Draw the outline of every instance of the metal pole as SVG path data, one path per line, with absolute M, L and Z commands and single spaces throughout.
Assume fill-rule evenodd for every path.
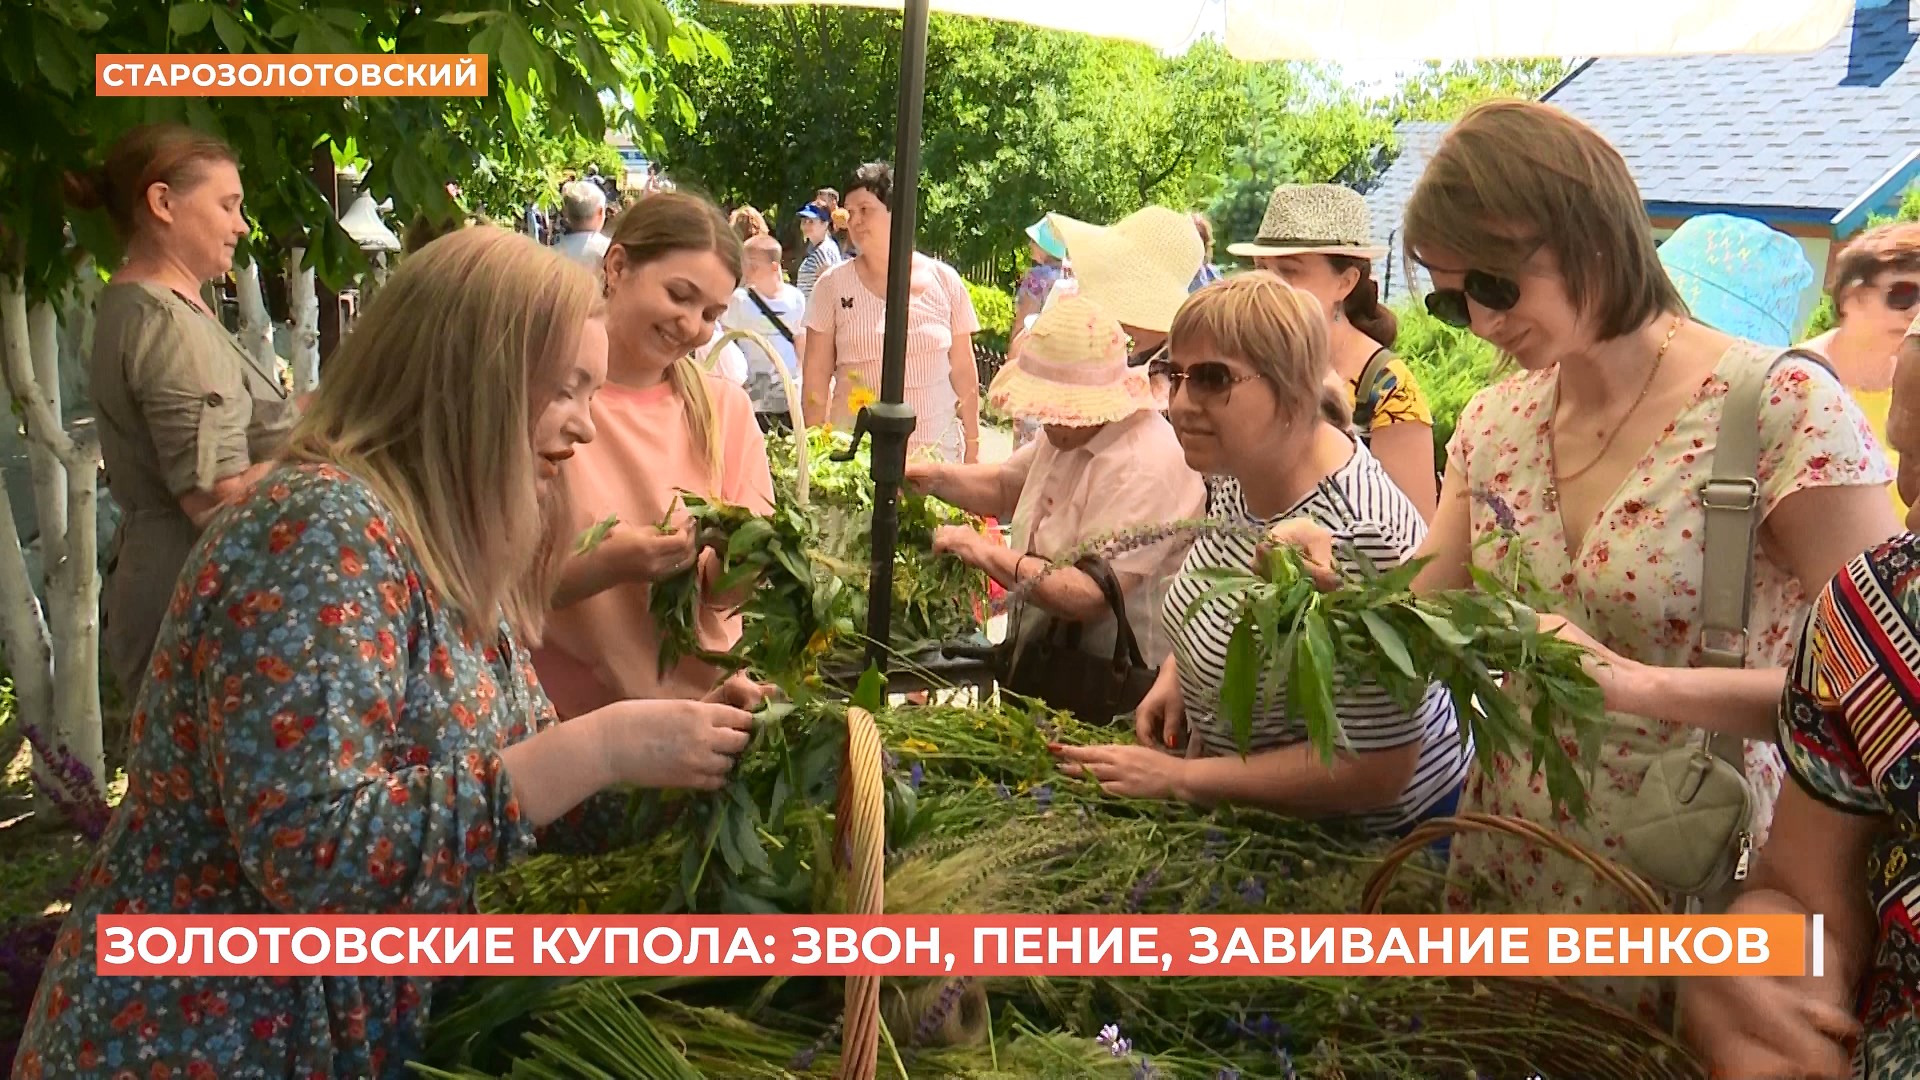
M 895 554 L 899 530 L 899 490 L 904 478 L 908 440 L 916 425 L 912 409 L 904 404 L 905 354 L 916 233 L 917 195 L 930 0 L 905 0 L 900 68 L 891 216 L 890 257 L 884 330 L 882 375 L 879 401 L 868 409 L 865 426 L 872 438 L 871 461 L 875 485 L 867 627 L 870 663 L 884 673 L 888 666 Z

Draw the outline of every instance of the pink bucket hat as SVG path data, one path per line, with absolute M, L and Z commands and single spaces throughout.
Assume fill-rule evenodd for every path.
M 1084 297 L 1076 294 L 1059 298 L 1038 317 L 1013 356 L 992 383 L 988 398 L 995 408 L 1018 419 L 1065 427 L 1090 427 L 1118 421 L 1143 410 L 1160 410 L 1165 403 L 1158 399 L 1144 368 L 1128 367 L 1128 338 L 1117 323 Z

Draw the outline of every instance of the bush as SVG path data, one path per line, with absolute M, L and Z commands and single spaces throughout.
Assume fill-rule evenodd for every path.
M 1473 395 L 1506 374 L 1507 366 L 1493 346 L 1468 331 L 1454 328 L 1431 316 L 1421 304 L 1408 304 L 1394 309 L 1399 319 L 1399 333 L 1393 350 L 1405 361 L 1429 403 L 1434 419 L 1433 432 L 1436 448 L 1436 460 L 1444 466 L 1446 451 L 1461 412 Z
M 965 284 L 981 328 L 974 340 L 997 353 L 1004 354 L 1008 346 L 1014 313 L 1013 301 L 1009 294 L 995 288 L 979 285 L 967 280 Z

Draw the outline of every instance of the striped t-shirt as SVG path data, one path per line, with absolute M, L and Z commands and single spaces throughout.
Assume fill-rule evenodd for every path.
M 809 249 L 798 268 L 796 275 L 796 284 L 805 299 L 810 300 L 819 276 L 829 269 L 843 261 L 843 256 L 838 246 L 830 236 Z
M 1383 569 L 1405 563 L 1420 545 L 1427 529 L 1418 512 L 1365 447 L 1356 443 L 1352 458 L 1288 511 L 1264 521 L 1249 514 L 1239 483 L 1230 477 L 1209 477 L 1208 514 L 1212 519 L 1261 526 L 1304 515 L 1333 532 L 1337 559 L 1348 575 L 1360 573 L 1354 549 Z M 1419 740 L 1423 746 L 1409 786 L 1392 806 L 1355 816 L 1364 827 L 1383 832 L 1398 831 L 1424 817 L 1441 800 L 1461 787 L 1471 759 L 1471 744 L 1463 742 L 1452 700 L 1441 683 L 1430 686 L 1420 707 L 1409 716 L 1375 683 L 1347 685 L 1336 676 L 1334 699 L 1346 746 L 1354 752 L 1381 751 Z M 1208 602 L 1188 621 L 1186 610 L 1209 586 L 1194 574 L 1201 569 L 1251 566 L 1257 543 L 1247 536 L 1208 532 L 1195 542 L 1167 595 L 1163 615 L 1170 640 L 1174 642 L 1187 722 L 1208 755 L 1238 754 L 1234 733 L 1219 709 L 1228 643 L 1238 616 L 1237 602 L 1224 597 Z M 1306 724 L 1287 715 L 1285 671 L 1268 673 L 1256 695 L 1251 750 L 1258 753 L 1307 741 Z

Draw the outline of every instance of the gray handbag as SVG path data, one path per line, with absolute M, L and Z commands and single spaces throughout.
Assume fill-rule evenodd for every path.
M 1624 854 L 1630 865 L 1648 881 L 1694 903 L 1746 878 L 1752 858 L 1754 797 L 1744 772 L 1744 740 L 1697 730 L 1686 746 L 1665 752 L 1651 763 L 1622 824 Z M 1712 472 L 1700 491 L 1705 516 L 1700 640 L 1703 666 L 1745 667 L 1755 548 L 1761 516 L 1758 477 L 1760 413 L 1772 369 L 1785 358 L 1798 356 L 1826 365 L 1817 356 L 1790 349 L 1766 364 L 1748 364 L 1732 374 L 1722 410 Z

